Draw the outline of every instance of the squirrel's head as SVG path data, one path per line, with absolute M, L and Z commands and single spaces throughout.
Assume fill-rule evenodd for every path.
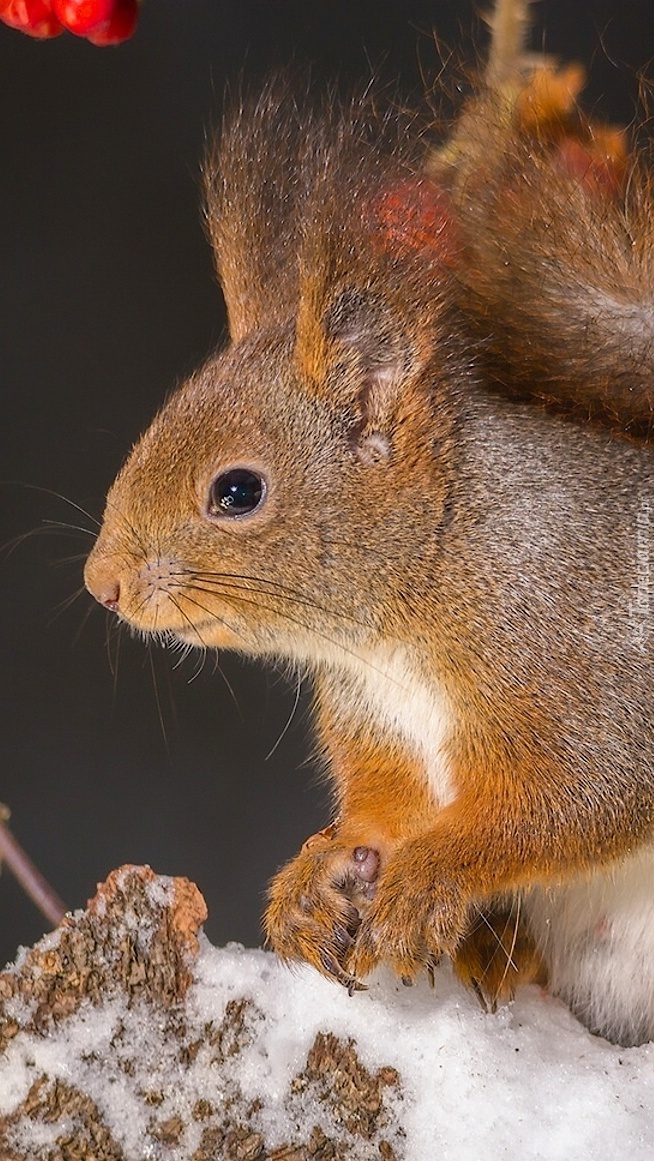
M 233 162 L 234 142 L 223 144 L 221 170 L 209 175 L 209 218 L 230 321 L 231 345 L 197 372 L 167 403 L 132 452 L 109 493 L 102 530 L 86 565 L 86 585 L 97 599 L 139 631 L 168 634 L 191 644 L 305 658 L 371 637 L 410 600 L 411 580 L 434 549 L 451 490 L 453 401 L 464 363 L 452 338 L 445 288 L 453 242 L 444 193 L 430 180 L 385 173 L 378 157 L 344 160 L 341 131 L 340 151 L 325 149 L 302 201 L 295 203 L 291 253 L 277 223 L 267 235 L 254 206 L 257 179 L 268 197 L 273 179 Z M 294 177 L 287 167 L 281 180 L 298 194 L 300 161 L 296 155 Z M 229 215 L 236 204 L 245 215 L 238 230 Z M 290 208 L 280 188 L 280 215 Z M 244 153 L 242 121 L 238 148 Z

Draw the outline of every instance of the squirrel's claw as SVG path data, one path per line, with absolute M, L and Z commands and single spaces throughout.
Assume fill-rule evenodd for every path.
M 477 912 L 471 923 L 464 894 L 455 887 L 451 873 L 439 876 L 435 869 L 436 858 L 418 839 L 399 849 L 378 879 L 380 856 L 374 848 L 341 846 L 335 824 L 308 839 L 297 857 L 273 879 L 265 921 L 268 942 L 283 960 L 307 962 L 352 994 L 367 987 L 361 981 L 384 961 L 407 987 L 426 970 L 431 987 L 442 953 L 451 955 L 458 978 L 473 989 L 481 1006 L 493 1012 L 499 999 L 510 999 L 517 983 L 539 978 L 539 962 L 531 937 L 520 921 L 520 912 L 510 913 L 500 899 Z
M 353 976 L 345 972 L 334 956 L 327 951 L 323 951 L 321 958 L 324 972 L 339 983 L 346 987 L 350 995 L 357 991 L 367 990 L 367 986 Z
M 354 946 L 354 936 L 360 921 L 357 914 L 356 928 L 352 922 L 350 925 L 350 930 L 340 921 L 335 923 L 333 929 L 333 939 L 339 950 L 342 956 L 346 956 Z
M 355 947 L 361 916 L 351 897 L 365 901 L 373 887 L 372 882 L 377 865 L 375 853 L 366 849 L 340 846 L 331 827 L 307 840 L 297 857 L 284 867 L 272 882 L 269 893 L 269 903 L 264 920 L 267 942 L 283 960 L 308 962 L 323 974 L 346 987 L 351 994 L 365 987 L 351 970 L 349 962 Z
M 357 977 L 366 977 L 382 962 L 388 964 L 399 978 L 404 986 L 412 986 L 416 979 L 425 968 L 427 956 L 415 946 L 409 947 L 406 941 L 395 941 L 393 945 L 387 943 L 383 927 L 378 931 L 364 920 L 358 934 L 354 949 L 348 963 L 348 969 Z

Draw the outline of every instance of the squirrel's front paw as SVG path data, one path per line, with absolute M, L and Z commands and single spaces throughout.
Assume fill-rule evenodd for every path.
M 357 932 L 356 943 L 348 963 L 348 970 L 358 978 L 366 977 L 380 962 L 387 962 L 404 982 L 410 982 L 419 972 L 432 969 L 443 954 L 452 954 L 466 930 L 470 899 L 459 884 L 440 866 L 432 848 L 421 840 L 414 840 L 401 847 L 392 858 L 379 880 L 375 897 Z
M 348 962 L 361 921 L 361 911 L 374 893 L 379 864 L 377 852 L 367 847 L 344 847 L 334 839 L 334 828 L 330 827 L 307 840 L 298 856 L 285 866 L 273 880 L 269 892 L 269 901 L 264 920 L 267 941 L 281 958 L 288 961 L 303 960 L 353 991 L 363 987 L 349 969 Z

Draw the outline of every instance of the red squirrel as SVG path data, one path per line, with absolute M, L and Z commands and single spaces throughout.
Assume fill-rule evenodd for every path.
M 206 166 L 206 216 L 228 312 L 230 341 L 170 398 L 133 450 L 109 493 L 102 530 L 86 565 L 86 585 L 99 602 L 138 632 L 163 640 L 287 661 L 313 682 L 317 744 L 334 790 L 333 819 L 273 879 L 264 923 L 270 945 L 286 960 L 304 960 L 354 992 L 380 963 L 408 982 L 445 956 L 490 1006 L 526 980 L 545 980 L 594 1031 L 627 1045 L 654 1037 L 654 776 L 650 548 L 654 466 L 647 442 L 652 359 L 651 191 L 620 135 L 584 119 L 576 104 L 580 74 L 525 60 L 525 0 L 499 0 L 488 68 L 446 143 L 434 144 L 422 118 L 372 100 L 308 109 L 280 82 L 229 116 Z

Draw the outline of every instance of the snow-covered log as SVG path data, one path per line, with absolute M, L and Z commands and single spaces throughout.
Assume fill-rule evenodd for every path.
M 425 983 L 406 990 L 385 974 L 374 978 L 368 991 L 351 996 L 306 968 L 291 972 L 265 952 L 213 948 L 200 931 L 207 912 L 199 890 L 186 880 L 159 877 L 147 868 L 124 867 L 109 877 L 85 912 L 76 912 L 0 975 L 0 1158 L 4 1161 L 356 1161 L 490 1161 L 518 1157 L 523 1161 L 615 1161 L 650 1161 L 654 1152 L 654 1047 L 622 1050 L 586 1033 L 561 1004 L 532 988 L 493 1017 L 485 1014 L 444 968 L 437 973 L 435 991 Z

